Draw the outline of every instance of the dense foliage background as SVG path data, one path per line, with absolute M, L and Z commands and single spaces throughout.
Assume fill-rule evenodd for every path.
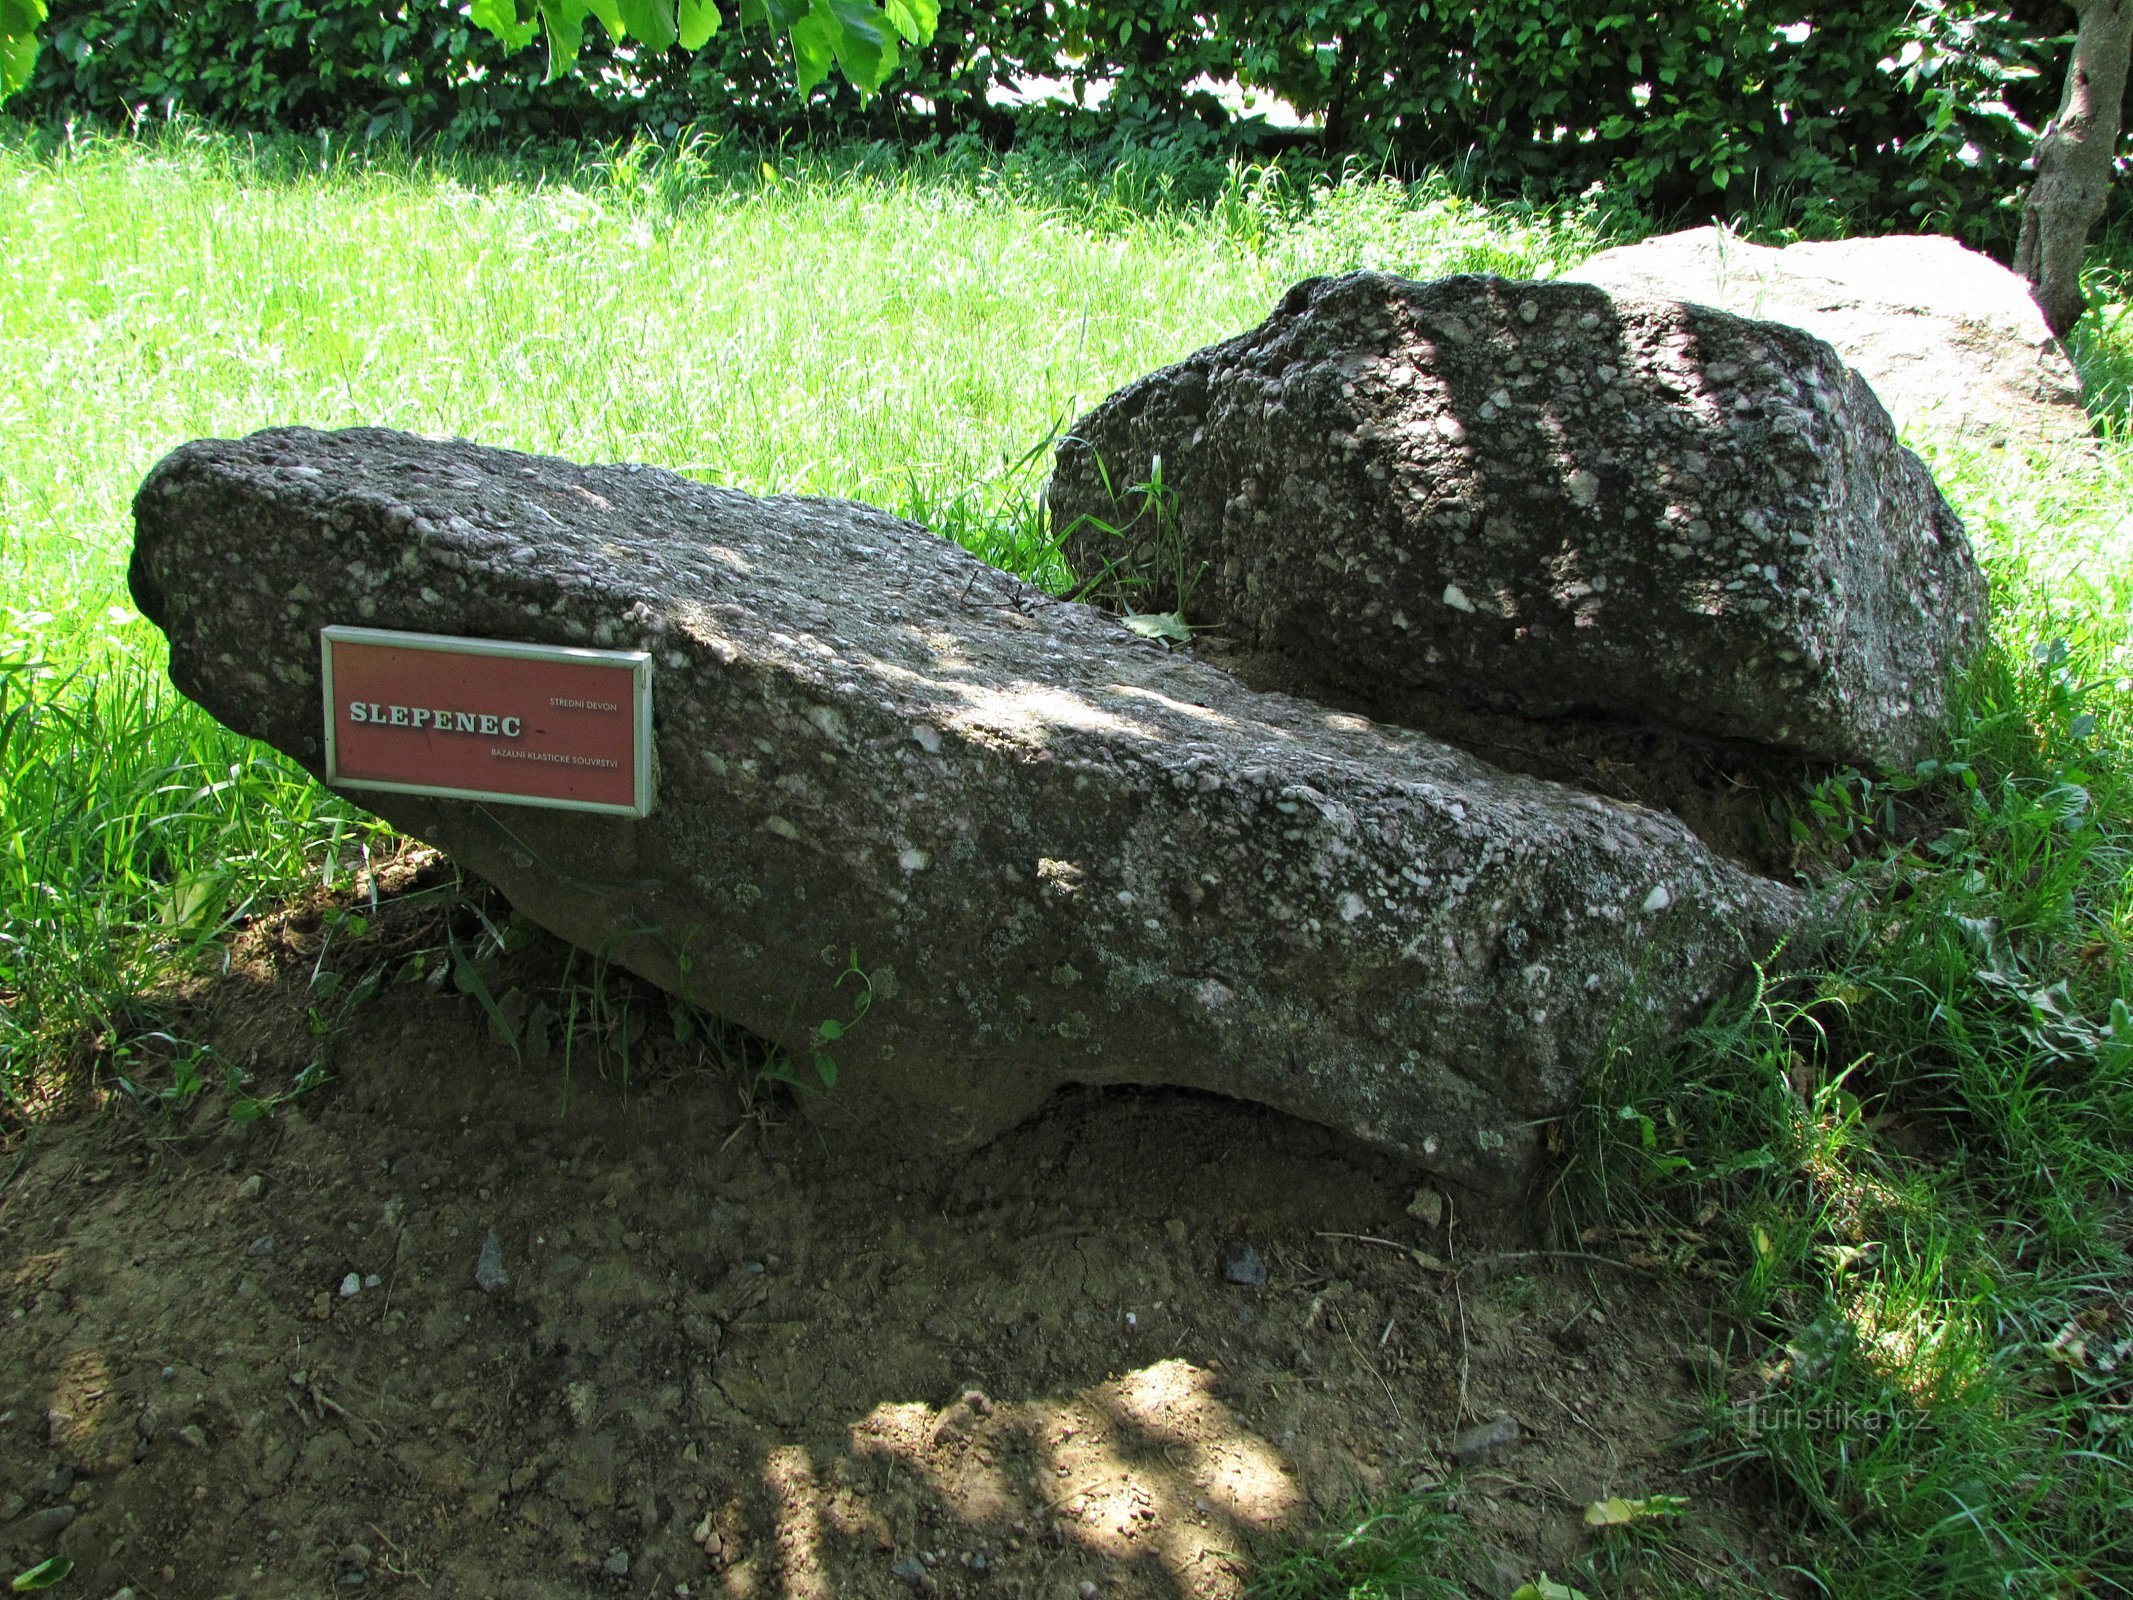
M 584 71 L 544 85 L 540 46 L 512 53 L 469 21 L 460 0 L 54 0 L 44 53 L 17 114 L 115 123 L 182 112 L 240 129 L 351 132 L 365 137 L 458 143 L 672 136 L 688 126 L 758 137 L 978 135 L 1000 145 L 1036 129 L 1094 141 L 1172 140 L 1254 156 L 1291 146 L 1411 171 L 1452 162 L 1480 186 L 1567 195 L 1604 179 L 1622 198 L 1656 210 L 1772 204 L 1804 228 L 1938 229 L 2003 248 L 2013 235 L 2021 164 L 2059 96 L 2072 13 L 2042 0 L 1869 0 L 1848 7 L 1748 0 L 1631 5 L 1622 0 L 1492 0 L 1384 5 L 1365 0 L 1051 0 L 945 0 L 938 32 L 881 95 L 866 100 L 838 78 L 800 96 L 773 33 L 728 27 L 695 56 L 618 48 L 592 29 Z M 1311 126 L 1279 128 L 1215 90 L 1230 85 L 1287 101 Z M 1058 85 L 1050 103 L 1010 108 L 1001 91 L 1039 78 Z

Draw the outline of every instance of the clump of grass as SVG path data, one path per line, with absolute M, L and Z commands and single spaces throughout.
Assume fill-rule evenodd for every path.
M 1469 1600 L 1470 1596 L 1487 1592 L 1494 1576 L 1476 1533 L 1446 1490 L 1434 1489 L 1358 1502 L 1312 1536 L 1265 1549 L 1251 1590 L 1254 1600 Z
M 1796 1531 L 1798 1564 L 1832 1597 L 2126 1594 L 2133 1563 L 2133 967 L 2133 587 L 2123 445 L 2084 463 L 1994 459 L 1952 445 L 1928 448 L 1984 551 L 1995 589 L 1996 643 L 1971 677 L 1950 757 L 1907 772 L 1842 777 L 1794 815 L 1849 865 L 1837 886 L 1851 907 L 1813 969 L 1760 987 L 1681 1046 L 1625 1048 L 1599 1077 L 1577 1127 L 1571 1225 L 1633 1217 L 1659 1227 L 1715 1215 L 1734 1219 L 1734 1307 L 1755 1359 L 1751 1391 L 1715 1395 L 1691 1434 L 1711 1468 L 1760 1474 Z M 1878 827 L 1890 799 L 1932 827 Z
M 380 825 L 318 790 L 300 770 L 263 747 L 228 732 L 167 688 L 147 665 L 119 657 L 67 674 L 25 650 L 19 635 L 0 662 L 0 1107 L 21 1105 L 56 1093 L 74 1068 L 108 1057 L 122 1039 L 155 1025 L 156 1007 L 146 996 L 161 977 L 198 966 L 254 907 L 329 872 Z

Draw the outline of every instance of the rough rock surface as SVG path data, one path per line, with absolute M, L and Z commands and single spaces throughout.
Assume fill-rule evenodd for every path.
M 220 719 L 320 769 L 319 629 L 329 623 L 654 651 L 658 802 L 645 821 L 367 792 L 360 799 L 496 883 L 539 923 L 797 1051 L 852 999 L 836 982 L 853 951 L 874 982 L 873 1008 L 837 1045 L 837 1086 L 805 1102 L 836 1144 L 948 1150 L 983 1141 L 1073 1081 L 1185 1085 L 1271 1104 L 1410 1154 L 1450 1177 L 1501 1193 L 1522 1180 L 1541 1119 L 1560 1112 L 1623 1018 L 1675 1025 L 1795 922 L 1798 896 L 1715 858 L 1672 819 L 1497 770 L 1418 735 L 1243 687 L 1209 666 L 1140 638 L 1099 609 L 1051 599 L 915 525 L 850 502 L 750 497 L 641 467 L 599 468 L 380 431 L 281 431 L 178 449 L 143 482 L 131 579 L 137 603 L 170 636 L 174 682 Z
M 1842 762 L 1910 762 L 1934 751 L 1943 734 L 1949 677 L 1981 641 L 1985 590 L 1958 519 L 1865 384 L 1820 341 L 1793 328 L 1672 302 L 1618 301 L 1594 287 L 1458 276 L 1429 283 L 1359 272 L 1297 285 L 1262 326 L 1121 389 L 1078 422 L 1060 448 L 1049 501 L 1072 563 L 1102 597 L 1184 614 L 1248 648 L 1280 653 L 1333 691 L 1425 691 L 1528 718 L 1582 713 Z
M 1780 249 L 1750 244 L 1705 226 L 1603 251 L 1569 277 L 1623 295 L 1683 300 L 1797 326 L 1828 342 L 1870 385 L 1902 427 L 1958 434 L 1990 444 L 2012 440 L 2056 446 L 2094 437 L 2075 368 L 2062 344 L 2053 337 L 2024 280 L 1993 260 L 1945 237 L 1894 237 L 1799 243 Z

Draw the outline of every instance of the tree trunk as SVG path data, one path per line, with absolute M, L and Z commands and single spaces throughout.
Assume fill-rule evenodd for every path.
M 2079 280 L 2087 234 L 2104 210 L 2112 178 L 2129 57 L 2133 52 L 2133 0 L 2070 0 L 2078 14 L 2078 31 L 2061 107 L 2037 140 L 2034 179 L 2026 196 L 2014 268 L 2031 283 L 2032 293 L 2053 332 L 2064 337 L 2087 308 Z

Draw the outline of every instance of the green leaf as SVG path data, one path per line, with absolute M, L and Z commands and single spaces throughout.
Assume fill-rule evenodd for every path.
M 490 33 L 511 50 L 523 49 L 541 29 L 538 15 L 521 17 L 517 0 L 473 0 L 469 13 L 470 20 Z
M 842 1038 L 844 1031 L 844 1023 L 835 1019 L 825 1019 L 818 1027 L 817 1032 L 824 1041 L 834 1042 Z
M 1687 1507 L 1686 1497 L 1659 1494 L 1635 1499 L 1617 1497 L 1593 1502 L 1586 1509 L 1583 1520 L 1587 1526 L 1598 1527 L 1625 1526 L 1642 1520 L 1671 1518 L 1680 1514 Z
M 555 82 L 570 71 L 582 48 L 584 24 L 588 13 L 582 0 L 538 0 L 538 6 L 549 49 L 548 82 Z
M 831 24 L 812 11 L 792 22 L 788 33 L 794 51 L 796 86 L 804 96 L 826 79 L 836 58 L 836 53 Z
M 158 917 L 164 925 L 180 932 L 192 931 L 212 915 L 219 915 L 224 902 L 227 883 L 226 872 L 210 870 L 182 875 L 169 889 L 158 905 Z
M 641 42 L 646 49 L 655 54 L 662 53 L 675 43 L 677 37 L 674 0 L 617 0 L 620 19 L 629 35 Z
M 818 1051 L 813 1053 L 813 1065 L 824 1089 L 828 1090 L 834 1088 L 839 1073 L 835 1061 L 826 1053 Z
M 939 14 L 938 0 L 883 0 L 883 10 L 890 23 L 905 40 L 914 45 L 921 45 L 930 41 L 936 30 Z
M 718 7 L 709 0 L 679 0 L 677 37 L 684 49 L 693 51 L 702 48 L 719 30 L 722 20 Z
M 1127 629 L 1145 638 L 1180 643 L 1190 643 L 1191 632 L 1178 613 L 1167 613 L 1133 615 L 1122 619 Z
M 1569 1586 L 1554 1582 L 1543 1573 L 1539 1578 L 1522 1586 L 1513 1592 L 1510 1600 L 1588 1600 L 1587 1596 L 1581 1591 Z
M 574 0 L 585 11 L 600 20 L 612 40 L 621 43 L 628 35 L 628 29 L 624 21 L 619 0 Z
M 504 1012 L 477 967 L 455 951 L 452 969 L 453 982 L 460 992 L 474 998 L 483 1010 L 497 1035 L 512 1049 L 515 1057 L 523 1060 L 519 1031 Z
M 855 87 L 868 96 L 881 87 L 898 66 L 899 40 L 880 9 L 869 0 L 813 0 L 809 15 L 828 17 L 830 42 L 838 65 Z
M 15 1593 L 27 1593 L 51 1588 L 66 1579 L 74 1569 L 73 1560 L 63 1556 L 54 1556 L 16 1576 L 10 1586 Z
M 40 49 L 40 42 L 33 32 L 0 29 L 0 102 L 30 80 Z

